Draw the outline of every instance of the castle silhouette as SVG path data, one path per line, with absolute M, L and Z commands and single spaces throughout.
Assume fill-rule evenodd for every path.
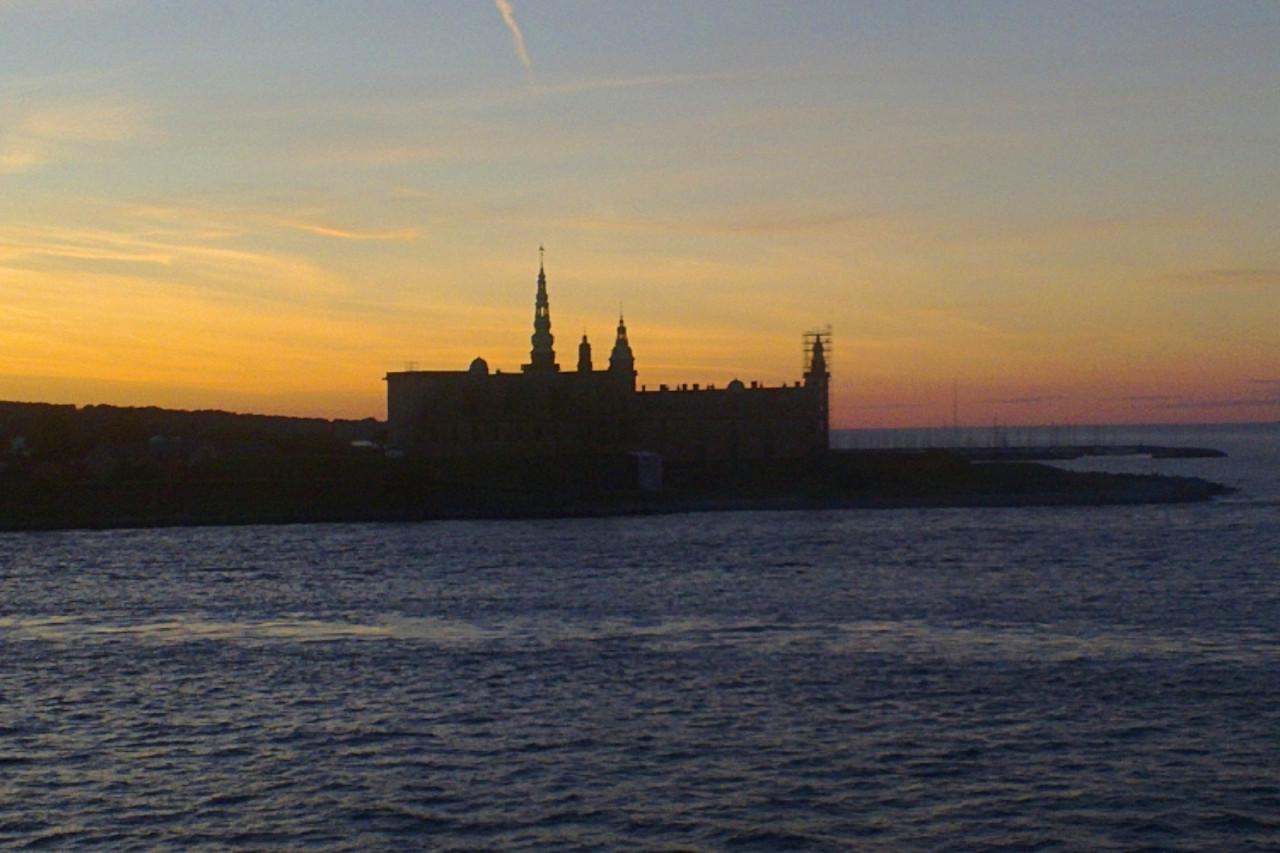
M 530 357 L 519 373 L 491 372 L 485 359 L 477 357 L 465 371 L 408 370 L 386 374 L 389 434 L 393 446 L 413 455 L 433 457 L 504 455 L 524 457 L 579 456 L 643 451 L 671 461 L 795 458 L 827 450 L 829 375 L 826 361 L 827 333 L 806 333 L 804 380 L 776 388 L 734 380 L 722 389 L 697 384 L 636 390 L 635 360 L 624 319 L 620 316 L 607 368 L 595 370 L 586 334 L 578 346 L 577 371 L 562 371 L 556 359 L 544 262 L 539 264 Z

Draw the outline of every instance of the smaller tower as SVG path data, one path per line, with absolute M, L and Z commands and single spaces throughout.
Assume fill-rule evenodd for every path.
M 827 353 L 831 345 L 831 332 L 829 327 L 822 331 L 809 332 L 805 334 L 805 362 L 804 383 L 811 396 L 812 402 L 812 415 L 816 433 L 813 448 L 815 452 L 825 452 L 829 447 L 829 382 L 830 374 L 827 362 Z
M 588 373 L 593 371 L 591 347 L 585 331 L 578 349 L 578 361 L 577 370 L 581 373 Z
M 610 355 L 608 371 L 621 377 L 625 377 L 630 387 L 634 390 L 636 373 L 634 365 L 634 357 L 627 336 L 627 332 L 624 320 L 621 314 L 620 315 L 615 343 Z

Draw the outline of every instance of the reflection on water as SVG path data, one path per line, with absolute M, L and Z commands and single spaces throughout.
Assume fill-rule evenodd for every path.
M 966 661 L 999 660 L 1057 662 L 1104 658 L 1172 656 L 1263 665 L 1272 658 L 1274 641 L 1271 633 L 1255 630 L 1238 632 L 1224 638 L 1177 636 L 1142 631 L 1114 632 L 1082 636 L 1058 633 L 1039 627 L 1014 626 L 1006 628 L 936 625 L 917 620 L 841 624 L 781 625 L 749 620 L 730 622 L 682 619 L 668 622 L 637 624 L 614 619 L 592 624 L 528 618 L 488 626 L 439 618 L 416 618 L 392 614 L 375 623 L 329 622 L 311 619 L 228 622 L 178 618 L 126 624 L 97 622 L 73 617 L 0 618 L 0 627 L 9 642 L 36 640 L 72 646 L 126 638 L 134 642 L 171 643 L 206 641 L 289 644 L 365 640 L 410 640 L 430 646 L 498 650 L 538 645 L 549 649 L 575 642 L 632 641 L 646 650 L 680 651 L 728 645 L 761 653 L 778 652 L 792 646 L 821 650 L 825 654 L 892 654 L 962 663 Z
M 387 630 L 378 626 L 321 622 L 316 620 L 278 620 L 238 623 L 179 618 L 127 624 L 94 622 L 72 617 L 43 617 L 31 619 L 0 618 L 0 629 L 9 629 L 11 640 L 32 639 L 70 643 L 92 642 L 96 638 L 127 637 L 141 641 L 172 642 L 186 642 L 194 640 L 255 640 L 278 639 L 294 642 L 308 642 L 367 637 L 372 638 L 394 636 Z

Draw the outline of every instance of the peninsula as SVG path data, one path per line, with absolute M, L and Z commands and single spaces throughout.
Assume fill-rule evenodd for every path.
M 636 361 L 625 320 L 619 317 L 607 366 L 596 370 L 587 334 L 577 346 L 577 370 L 562 371 L 556 357 L 545 266 L 538 265 L 530 362 L 504 374 L 478 355 L 465 370 L 410 370 L 387 373 L 387 420 L 346 421 L 147 408 L 0 403 L 0 529 L 17 529 L 611 515 L 720 509 L 1101 504 L 1206 500 L 1227 491 L 1223 486 L 1192 478 L 1074 473 L 1034 461 L 1130 450 L 1125 448 L 903 451 L 842 451 L 829 449 L 830 331 L 805 333 L 802 379 L 775 386 L 735 379 L 724 385 L 637 386 Z M 1169 456 L 1215 452 L 1180 448 L 1147 449 Z
M 660 463 L 660 483 L 653 483 L 655 457 L 630 453 L 563 456 L 470 455 L 441 459 L 405 454 L 388 446 L 388 425 L 378 420 L 343 421 L 122 407 L 0 403 L 0 530 L 529 517 L 588 516 L 709 510 L 1071 505 L 1204 501 L 1229 491 L 1223 486 L 1194 478 L 1076 473 L 1031 461 L 974 461 L 955 451 L 829 451 L 788 459 L 758 460 L 699 459 Z

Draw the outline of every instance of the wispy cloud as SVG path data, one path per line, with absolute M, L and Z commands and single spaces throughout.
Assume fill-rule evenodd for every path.
M 23 267 L 40 268 L 42 259 L 81 261 L 96 261 L 169 265 L 174 261 L 175 252 L 153 241 L 142 241 L 133 236 L 103 230 L 85 229 L 18 228 L 0 229 L 0 239 L 5 245 L 5 250 L 0 259 Z
M 276 219 L 273 223 L 281 226 L 323 236 L 346 240 L 365 241 L 407 241 L 417 239 L 420 235 L 419 230 L 410 228 L 384 231 L 360 231 L 294 219 Z
M 212 200 L 190 200 L 180 203 L 135 203 L 118 205 L 119 209 L 133 221 L 148 224 L 134 236 L 158 240 L 175 240 L 181 242 L 220 240 L 261 232 L 263 226 L 281 228 L 349 241 L 408 241 L 419 239 L 423 229 L 416 227 L 370 229 L 334 224 L 332 218 L 343 218 L 340 213 L 335 217 L 327 206 L 288 205 L 282 210 L 276 205 L 261 206 L 245 205 L 222 206 Z
M 47 161 L 47 156 L 44 147 L 31 140 L 7 135 L 0 138 L 0 173 L 13 173 L 22 172 L 40 165 Z
M 855 410 L 918 410 L 924 407 L 922 403 L 908 402 L 877 402 L 873 403 L 854 403 L 846 407 Z
M 19 127 L 23 133 L 42 139 L 65 141 L 125 141 L 134 136 L 139 126 L 140 110 L 135 105 L 99 100 L 52 107 L 37 110 L 27 115 Z
M 328 167 L 336 165 L 362 167 L 398 166 L 408 164 L 457 160 L 464 159 L 465 153 L 458 147 L 411 145 L 388 145 L 372 144 L 363 146 L 351 144 L 318 149 L 303 156 L 303 161 L 309 165 Z
M 1022 405 L 1034 405 L 1052 402 L 1062 401 L 1068 399 L 1063 395 L 1040 395 L 1033 396 L 1006 398 L 995 398 L 983 400 L 982 403 L 987 404 Z
M 28 111 L 7 130 L 0 133 L 0 174 L 26 171 L 69 156 L 76 150 L 87 145 L 124 143 L 137 138 L 144 129 L 144 111 L 137 105 L 111 100 L 102 99 L 48 106 Z
M 1166 409 L 1202 409 L 1225 408 L 1280 408 L 1280 396 L 1275 397 L 1253 398 L 1249 397 L 1205 400 L 1192 400 L 1172 402 L 1159 407 Z
M 1226 288 L 1249 287 L 1280 287 L 1280 268 L 1229 268 L 1227 269 L 1210 269 L 1170 275 L 1169 280 L 1179 284 L 1206 287 Z
M 1221 408 L 1230 409 L 1263 408 L 1280 407 L 1280 396 L 1243 396 L 1220 398 L 1198 398 L 1182 395 L 1160 394 L 1128 395 L 1105 399 L 1101 402 L 1118 402 L 1136 404 L 1148 404 L 1152 409 L 1165 410 L 1200 410 Z M 1251 379 L 1250 383 L 1265 386 L 1264 394 L 1272 390 L 1280 390 L 1280 379 Z
M 615 78 L 601 78 L 571 81 L 550 85 L 542 85 L 539 90 L 542 94 L 571 94 L 596 90 L 620 89 L 656 86 L 668 86 L 710 81 L 732 79 L 732 75 L 725 73 L 707 73 L 701 74 L 651 75 Z
M 149 279 L 158 276 L 183 287 L 272 302 L 349 294 L 349 283 L 303 257 L 280 252 L 266 252 L 224 245 L 221 240 L 208 240 L 199 230 L 188 233 L 178 226 L 161 235 L 144 229 L 123 230 L 54 228 L 0 228 L 0 245 L 7 246 L 0 260 L 9 271 L 56 274 L 72 268 L 83 274 L 112 275 L 123 265 L 129 265 L 131 276 Z
M 790 209 L 757 209 L 692 215 L 663 217 L 621 213 L 584 213 L 559 216 L 554 221 L 557 226 L 587 231 L 637 232 L 644 233 L 760 236 L 765 235 L 799 235 L 857 231 L 861 233 L 895 233 L 903 228 L 883 215 L 868 213 L 832 211 L 803 212 Z M 501 216 L 510 221 L 545 223 L 547 219 L 543 212 L 507 210 Z
M 509 0 L 495 0 L 495 4 L 502 16 L 504 21 L 511 32 L 514 46 L 519 60 L 531 78 L 533 69 L 525 47 L 522 33 L 515 19 L 513 9 Z

